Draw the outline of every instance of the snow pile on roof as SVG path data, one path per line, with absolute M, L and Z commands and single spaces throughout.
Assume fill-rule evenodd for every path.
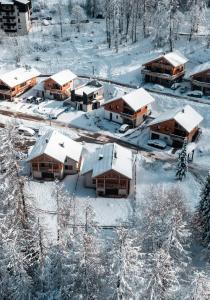
M 161 123 L 173 119 L 188 132 L 190 132 L 202 122 L 203 118 L 199 113 L 194 110 L 191 106 L 187 105 L 182 108 L 177 108 L 173 110 L 168 111 L 162 114 L 149 124 L 149 126 Z
M 12 88 L 27 81 L 36 77 L 40 75 L 41 73 L 35 69 L 33 68 L 24 68 L 22 67 L 6 73 L 2 75 L 0 75 L 0 80 L 10 87 Z
M 182 53 L 177 50 L 177 51 L 170 52 L 166 54 L 162 55 L 161 55 L 158 57 L 154 59 L 149 61 L 142 65 L 145 65 L 153 61 L 156 61 L 160 59 L 161 58 L 165 58 L 173 67 L 177 67 L 181 65 L 185 64 L 189 61 L 188 60 Z
M 179 67 L 177 66 L 182 65 L 188 62 L 188 59 L 182 54 L 178 51 L 173 51 L 175 52 L 171 52 L 164 55 L 164 58 L 175 67 Z
M 56 131 L 49 130 L 49 131 L 45 133 L 42 137 L 39 138 L 34 146 L 31 151 L 27 160 L 28 161 L 30 161 L 37 157 L 38 157 L 43 154 L 45 154 L 49 156 L 62 163 L 64 163 L 67 157 L 77 162 L 79 161 L 81 156 L 82 150 L 82 146 L 68 137 Z
M 115 98 L 105 102 L 104 104 L 110 103 L 120 99 L 123 99 L 135 112 L 142 108 L 143 107 L 150 104 L 156 100 L 143 88 L 141 88 L 136 90 L 135 90 L 130 93 L 126 94 L 119 98 Z
M 207 62 L 202 64 L 201 64 L 197 66 L 191 71 L 189 72 L 189 76 L 192 76 L 198 74 L 202 72 L 207 71 L 209 70 L 210 72 L 210 61 Z
M 85 174 L 91 171 L 92 171 L 92 176 L 93 178 L 100 175 L 112 170 L 117 172 L 121 174 L 130 179 L 132 179 L 132 170 L 133 164 L 132 155 L 132 151 L 121 146 L 115 143 L 111 144 L 106 144 L 99 148 L 93 153 L 86 158 L 82 167 L 82 174 Z
M 51 76 L 50 78 L 54 81 L 61 86 L 73 80 L 78 77 L 75 74 L 69 70 L 65 70 L 61 71 Z

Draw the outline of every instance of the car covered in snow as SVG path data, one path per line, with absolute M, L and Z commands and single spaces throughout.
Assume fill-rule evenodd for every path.
M 159 91 L 164 91 L 165 88 L 161 85 L 157 84 L 154 84 L 153 89 Z
M 149 139 L 147 144 L 150 146 L 160 149 L 165 149 L 167 145 L 166 142 L 163 141 L 158 139 L 151 139 L 150 141 Z
M 121 125 L 121 127 L 119 128 L 119 132 L 122 133 L 124 133 L 130 129 L 130 125 L 126 124 L 125 124 Z
M 171 89 L 174 90 L 179 89 L 177 88 L 181 87 L 181 84 L 179 83 L 174 83 L 173 85 L 172 83 Z
M 35 131 L 32 129 L 28 127 L 21 125 L 17 128 L 19 134 L 27 136 L 33 136 L 35 135 Z
M 32 96 L 28 96 L 30 97 L 27 97 L 26 102 L 29 103 L 33 103 L 35 101 L 36 97 Z
M 187 96 L 201 98 L 203 96 L 203 92 L 198 90 L 193 90 L 195 91 L 191 91 L 187 93 Z

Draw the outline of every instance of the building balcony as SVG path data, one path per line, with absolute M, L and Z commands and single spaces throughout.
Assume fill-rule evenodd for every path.
M 191 80 L 191 83 L 196 86 L 200 87 L 209 88 L 210 90 L 210 82 L 201 81 L 195 80 Z
M 173 75 L 165 73 L 164 74 L 164 70 L 163 69 L 163 73 L 157 72 L 152 71 L 147 69 L 142 69 L 141 72 L 142 74 L 150 76 L 157 77 L 168 80 L 174 80 L 184 75 L 185 73 L 185 71 L 184 70 L 178 73 Z
M 118 184 L 106 184 L 106 182 L 104 186 L 104 184 L 97 184 L 97 188 L 101 188 L 105 189 L 109 188 L 113 189 L 111 188 L 116 189 L 126 189 L 127 188 L 126 185 Z

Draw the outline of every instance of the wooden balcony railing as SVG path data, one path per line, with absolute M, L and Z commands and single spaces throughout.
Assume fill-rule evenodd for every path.
M 192 82 L 191 80 L 192 84 L 197 86 L 202 87 L 210 88 L 210 82 L 199 81 L 197 80 L 192 80 Z

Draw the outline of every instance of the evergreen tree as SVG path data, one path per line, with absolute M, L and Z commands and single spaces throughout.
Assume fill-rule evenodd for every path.
M 182 181 L 183 178 L 186 177 L 186 174 L 188 170 L 187 152 L 187 141 L 185 138 L 183 145 L 183 146 L 179 154 L 177 167 L 176 178 L 181 181 Z
M 200 228 L 202 236 L 202 240 L 205 246 L 208 246 L 210 242 L 210 171 L 203 186 L 200 197 L 200 202 L 198 208 L 198 224 Z

